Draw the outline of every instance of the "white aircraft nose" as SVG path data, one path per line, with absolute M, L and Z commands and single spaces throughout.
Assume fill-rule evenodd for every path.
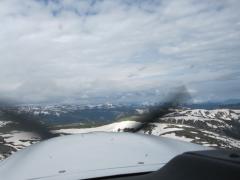
M 105 176 L 154 171 L 160 168 L 172 158 L 177 155 L 187 151 L 201 150 L 210 149 L 202 146 L 180 141 L 162 137 L 157 137 L 148 135 L 127 133 L 116 133 L 99 132 L 95 133 L 90 133 L 64 136 L 50 139 L 33 145 L 19 151 L 0 163 L 0 175 L 1 179 L 8 180 L 35 179 L 59 179 L 71 179 L 76 178 L 81 179 Z

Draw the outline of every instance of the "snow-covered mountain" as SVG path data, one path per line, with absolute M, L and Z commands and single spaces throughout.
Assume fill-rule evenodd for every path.
M 149 124 L 149 126 L 139 132 L 144 133 L 178 139 L 186 141 L 213 147 L 236 149 L 240 149 L 240 110 L 222 109 L 209 110 L 199 109 L 177 109 L 172 112 L 159 119 L 154 123 Z M 18 129 L 17 125 L 10 121 L 0 121 L 0 159 L 6 157 L 10 154 L 24 147 L 41 140 L 36 134 Z M 123 132 L 141 122 L 136 122 L 135 117 L 144 113 L 144 109 L 138 108 L 134 110 L 134 116 L 122 118 L 120 117 L 117 122 L 112 122 L 104 125 L 96 126 L 96 125 L 86 128 L 86 126 L 81 126 L 81 123 L 77 124 L 74 123 L 69 125 L 64 124 L 62 125 L 54 126 L 53 131 L 60 134 L 67 134 L 82 133 L 98 131 Z M 121 112 L 126 115 L 131 111 L 126 112 Z M 102 107 L 107 111 L 108 107 Z M 112 106 L 108 109 L 115 109 Z M 90 107 L 95 110 L 96 107 Z M 68 113 L 69 113 L 69 110 L 64 110 Z M 98 110 L 102 110 L 100 106 Z M 49 109 L 45 109 L 46 113 Z M 59 116 L 62 116 L 61 112 Z
M 194 110 L 189 109 L 185 110 L 181 109 L 177 109 L 172 113 L 170 113 L 161 118 L 156 122 L 151 124 L 140 132 L 159 136 L 163 136 L 173 138 L 204 145 L 207 146 L 236 149 L 240 149 L 240 110 L 221 109 L 215 110 L 194 109 Z M 63 129 L 57 130 L 57 132 L 68 133 L 79 133 L 95 131 L 110 131 L 119 132 L 125 131 L 134 126 L 137 122 L 132 120 L 130 121 L 125 121 L 114 123 L 107 125 L 94 128 L 74 129 Z
M 30 106 L 30 105 L 14 107 L 16 108 L 14 109 L 20 113 L 26 113 L 34 115 L 40 117 L 44 121 L 49 124 L 64 124 L 77 123 L 81 122 L 82 123 L 103 124 L 110 123 L 122 117 L 127 116 L 134 114 L 140 114 L 137 112 L 137 108 L 147 108 L 145 107 L 130 105 L 126 106 L 122 105 L 115 105 L 108 103 L 104 104 L 92 105 L 54 105 L 38 106 L 34 105 Z
M 189 110 L 177 110 L 174 112 L 169 114 L 162 118 L 156 123 L 153 124 L 145 130 L 145 133 L 164 136 L 169 137 L 178 138 L 189 141 L 194 143 L 201 144 L 208 146 L 219 147 L 223 148 L 240 149 L 240 110 L 220 109 L 212 110 L 196 109 L 192 110 L 188 109 Z

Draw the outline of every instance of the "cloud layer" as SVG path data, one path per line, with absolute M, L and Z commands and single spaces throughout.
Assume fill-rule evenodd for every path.
M 97 103 L 109 101 L 122 102 L 131 102 L 160 99 L 177 86 L 184 84 L 188 87 L 195 101 L 216 101 L 240 98 L 240 0 L 206 0 L 202 1 L 192 0 L 152 1 L 148 0 L 130 1 L 123 0 L 109 1 L 47 0 L 28 0 L 24 1 L 12 0 L 0 1 L 0 20 L 1 24 L 0 35 L 0 96 L 22 102 L 33 103 L 64 103 L 68 102 L 85 103 Z

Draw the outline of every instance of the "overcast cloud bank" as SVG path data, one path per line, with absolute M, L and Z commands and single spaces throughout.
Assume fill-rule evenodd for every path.
M 205 0 L 201 1 L 193 0 L 132 1 L 118 0 L 114 1 L 42 0 L 2 0 L 0 4 L 0 97 L 28 103 L 67 103 L 120 102 L 131 102 L 161 99 L 170 91 L 176 87 L 183 84 L 187 86 L 195 102 L 208 101 L 217 101 L 240 98 L 240 0 Z

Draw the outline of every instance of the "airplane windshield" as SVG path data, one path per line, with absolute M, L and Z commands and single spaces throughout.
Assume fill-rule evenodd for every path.
M 207 0 L 201 1 L 189 0 L 185 1 L 151 0 L 121 0 L 111 1 L 103 0 L 69 1 L 47 0 L 36 0 L 18 1 L 0 1 L 0 20 L 1 24 L 0 37 L 0 161 L 21 149 L 44 140 L 59 136 L 100 131 L 122 133 L 138 133 L 169 138 L 215 148 L 236 150 L 240 149 L 240 47 L 240 1 L 213 1 Z

